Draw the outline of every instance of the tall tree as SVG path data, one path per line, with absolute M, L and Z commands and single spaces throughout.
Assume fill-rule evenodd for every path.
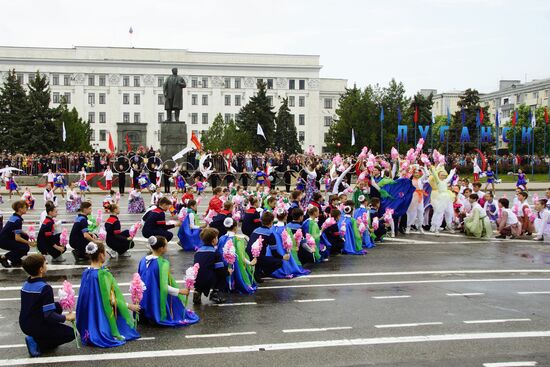
M 60 107 L 60 114 L 56 122 L 56 124 L 61 132 L 64 124 L 66 132 L 66 141 L 61 143 L 60 150 L 65 151 L 91 151 L 92 149 L 90 143 L 91 131 L 89 122 L 85 121 L 80 118 L 76 109 L 68 110 L 67 105 L 63 102 Z
M 274 146 L 277 148 L 289 153 L 301 153 L 302 150 L 297 138 L 297 131 L 295 123 L 288 106 L 288 98 L 284 98 L 278 111 L 276 119 L 276 133 L 275 131 L 276 140 Z
M 273 146 L 275 138 L 275 115 L 268 97 L 266 93 L 266 83 L 259 81 L 257 84 L 258 91 L 249 101 L 246 105 L 242 107 L 236 118 L 236 123 L 237 127 L 242 134 L 243 141 L 243 145 L 249 149 L 246 150 L 262 151 Z M 265 139 L 257 135 L 257 125 L 260 125 L 265 135 Z
M 544 118 L 544 107 L 540 107 L 535 109 L 522 103 L 517 109 L 518 115 L 515 128 L 512 126 L 511 119 L 509 120 L 507 125 L 510 129 L 507 134 L 507 138 L 509 139 L 508 148 L 509 153 L 513 153 L 514 139 L 514 129 L 516 133 L 516 154 L 520 155 L 531 155 L 533 151 L 533 135 L 531 132 L 531 144 L 523 143 L 522 140 L 522 133 L 525 129 L 526 133 L 528 128 L 532 127 L 532 116 L 534 115 L 536 124 L 534 130 L 534 142 L 535 154 L 544 154 L 544 127 L 545 123 Z M 547 137 L 546 143 L 548 152 L 550 139 Z
M 201 139 L 204 149 L 209 150 L 216 152 L 220 151 L 226 148 L 222 144 L 222 140 L 224 135 L 225 125 L 224 120 L 220 112 L 214 119 L 212 124 L 206 132 L 202 134 Z
M 29 111 L 26 92 L 18 81 L 15 69 L 9 71 L 7 79 L 0 89 L 0 144 L 3 149 L 12 152 L 21 151 L 21 146 L 24 146 L 27 135 L 25 129 L 25 125 Z

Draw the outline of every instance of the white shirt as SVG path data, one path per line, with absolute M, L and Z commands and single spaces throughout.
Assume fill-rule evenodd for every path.
M 508 216 L 507 217 L 506 226 L 510 226 L 515 224 L 518 223 L 518 219 L 511 209 L 507 209 L 503 208 L 502 210 L 503 212 L 507 212 Z
M 55 177 L 55 174 L 52 172 L 48 172 L 47 174 L 47 178 L 48 182 L 53 182 Z
M 106 180 L 111 181 L 113 177 L 113 173 L 111 169 L 107 170 L 103 173 L 103 177 L 104 176 Z

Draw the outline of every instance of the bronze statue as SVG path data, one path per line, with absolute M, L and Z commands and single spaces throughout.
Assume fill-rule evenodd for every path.
M 174 67 L 172 70 L 172 75 L 168 77 L 163 86 L 163 92 L 165 99 L 165 109 L 167 112 L 167 121 L 172 121 L 172 111 L 174 111 L 175 121 L 179 122 L 179 115 L 183 105 L 183 96 L 182 89 L 187 87 L 185 81 L 182 77 L 177 75 L 178 69 Z

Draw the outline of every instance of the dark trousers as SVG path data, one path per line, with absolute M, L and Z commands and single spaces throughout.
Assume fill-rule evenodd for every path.
M 268 276 L 278 269 L 282 267 L 284 261 L 281 259 L 270 256 L 261 256 L 257 258 L 256 271 L 259 271 L 259 276 Z
M 122 236 L 126 238 L 126 239 L 119 239 L 117 238 L 113 239 L 109 238 L 106 242 L 107 246 L 118 253 L 119 255 L 124 253 L 128 251 L 130 249 L 134 247 L 134 242 L 133 240 L 129 240 L 127 239 L 130 235 L 129 230 L 125 230 L 120 233 L 121 237 Z
M 45 352 L 54 349 L 63 344 L 69 343 L 75 339 L 75 336 L 73 328 L 67 325 L 59 323 L 59 324 L 48 325 L 47 335 L 41 335 L 37 336 L 31 335 L 35 340 L 39 347 L 41 352 Z
M 142 233 L 144 237 L 148 238 L 152 236 L 161 236 L 165 237 L 168 242 L 173 238 L 173 233 L 167 230 L 159 229 L 151 229 L 149 230 L 143 230 Z
M 164 192 L 166 193 L 170 193 L 170 178 L 171 177 L 164 175 L 163 179 L 164 187 Z
M 118 185 L 119 187 L 119 192 L 120 194 L 124 194 L 125 192 L 125 182 L 126 174 L 124 173 L 119 173 L 118 177 L 119 179 Z
M 30 249 L 30 247 L 26 244 L 21 243 L 14 240 L 9 240 L 1 244 L 2 248 L 9 251 L 4 255 L 13 265 L 18 266 L 21 264 L 21 258 L 27 255 Z M 25 234 L 20 234 L 24 239 L 28 240 L 28 236 Z

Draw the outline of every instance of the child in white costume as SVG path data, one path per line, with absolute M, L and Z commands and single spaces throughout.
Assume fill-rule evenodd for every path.
M 412 199 L 407 210 L 407 224 L 406 233 L 410 233 L 410 227 L 414 224 L 420 233 L 425 233 L 422 227 L 424 220 L 424 197 L 427 196 L 424 190 L 424 184 L 428 182 L 429 174 L 424 167 L 417 167 L 413 174 L 412 183 L 416 189 Z
M 432 188 L 431 197 L 431 203 L 433 208 L 432 225 L 430 231 L 438 234 L 444 218 L 446 222 L 446 228 L 449 232 L 454 233 L 454 231 L 451 227 L 454 217 L 453 203 L 455 198 L 455 194 L 449 190 L 448 186 L 455 172 L 455 169 L 451 170 L 450 174 L 447 173 L 443 165 L 440 165 L 436 168 L 431 167 L 432 174 L 430 177 L 429 181 Z

